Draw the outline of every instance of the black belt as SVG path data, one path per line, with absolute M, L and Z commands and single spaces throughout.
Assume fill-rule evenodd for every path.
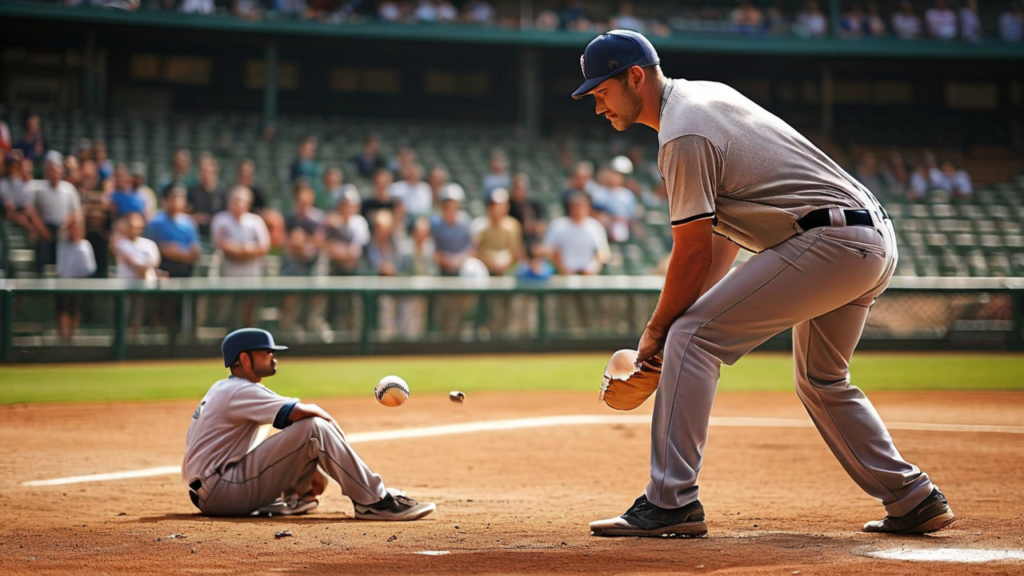
M 819 227 L 832 226 L 829 208 L 823 208 L 810 212 L 796 222 L 804 231 Z M 847 226 L 857 226 L 874 227 L 875 225 L 869 210 L 863 209 L 848 209 L 843 211 Z

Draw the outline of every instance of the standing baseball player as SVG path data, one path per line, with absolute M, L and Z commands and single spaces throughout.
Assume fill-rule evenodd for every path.
M 647 39 L 634 31 L 614 30 L 591 41 L 581 59 L 585 81 L 572 97 L 595 96 L 596 112 L 621 131 L 639 122 L 659 132 L 659 167 L 667 186 L 674 244 L 663 291 L 637 350 L 641 362 L 663 351 L 664 364 L 653 412 L 650 484 L 623 516 L 591 523 L 592 533 L 605 536 L 703 535 L 707 531 L 697 486 L 713 400 L 722 364 L 732 364 L 773 335 L 793 326 L 796 391 L 830 449 L 856 484 L 883 503 L 887 517 L 864 525 L 865 532 L 926 533 L 945 527 L 955 519 L 942 494 L 919 468 L 903 459 L 872 404 L 850 381 L 848 365 L 874 299 L 885 290 L 898 259 L 893 229 L 885 211 L 871 193 L 790 126 L 728 86 L 712 82 L 669 79 L 662 74 L 657 53 Z M 729 273 L 740 247 L 757 254 Z
M 381 478 L 370 470 L 350 446 L 336 421 L 320 407 L 278 395 L 261 384 L 261 379 L 276 374 L 275 352 L 287 349 L 275 344 L 270 332 L 254 328 L 244 328 L 230 333 L 222 342 L 223 364 L 231 369 L 231 377 L 214 383 L 192 415 L 182 470 L 193 503 L 202 513 L 213 516 L 245 516 L 253 513 L 290 515 L 305 513 L 315 508 L 327 482 L 318 471 L 318 466 L 340 484 L 343 493 L 353 501 L 356 518 L 367 520 L 416 520 L 436 510 L 434 503 L 419 503 L 399 492 L 386 490 Z M 282 431 L 254 446 L 260 427 L 270 425 Z

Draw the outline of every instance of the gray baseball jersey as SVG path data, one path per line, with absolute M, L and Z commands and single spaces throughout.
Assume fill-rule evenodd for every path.
M 731 364 L 774 335 L 793 326 L 796 390 L 817 428 L 846 471 L 864 491 L 881 500 L 890 516 L 904 515 L 931 494 L 930 477 L 902 458 L 871 402 L 850 382 L 849 363 L 874 299 L 887 287 L 898 258 L 893 227 L 872 195 L 796 131 L 731 88 L 717 83 L 673 80 L 665 88 L 661 112 L 659 165 L 666 180 L 673 224 L 717 217 L 716 232 L 759 254 L 742 263 L 698 299 L 669 329 L 664 348 L 664 366 L 656 397 L 651 432 L 651 477 L 645 494 L 657 507 L 678 508 L 697 500 L 697 479 L 701 466 L 711 408 L 722 363 Z M 803 231 L 796 223 L 801 216 L 820 208 L 828 209 L 830 225 Z M 870 211 L 872 225 L 847 225 L 843 207 Z
M 715 232 L 754 252 L 760 252 L 800 232 L 796 221 L 814 209 L 832 207 L 854 208 L 875 207 L 877 203 L 869 192 L 825 154 L 790 126 L 729 86 L 715 82 L 669 80 L 663 95 L 659 141 L 659 167 L 666 181 L 670 204 L 670 219 L 675 224 L 711 217 L 716 218 Z
M 381 500 L 387 492 L 383 482 L 359 457 L 348 443 L 342 431 L 332 422 L 316 417 L 303 418 L 293 423 L 288 419 L 299 400 L 279 395 L 260 384 L 233 376 L 213 384 L 195 411 L 187 435 L 182 477 L 189 487 L 194 504 L 204 513 L 217 516 L 243 516 L 271 503 L 283 495 L 303 495 L 308 493 L 318 466 L 340 485 L 343 493 L 357 503 L 370 504 Z M 257 445 L 258 431 L 266 424 L 282 430 Z
M 275 428 L 282 429 L 286 427 L 291 410 L 298 403 L 298 399 L 280 396 L 263 385 L 233 376 L 217 382 L 210 388 L 193 414 L 187 435 L 182 474 L 186 484 L 211 477 L 227 465 L 239 461 L 249 452 L 261 426 L 272 424 Z

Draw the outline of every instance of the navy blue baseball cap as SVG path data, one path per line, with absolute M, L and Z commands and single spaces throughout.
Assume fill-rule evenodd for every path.
M 266 330 L 255 328 L 243 328 L 234 331 L 227 335 L 222 342 L 221 348 L 225 367 L 230 367 L 238 358 L 241 353 L 250 350 L 272 350 L 279 351 L 289 349 L 284 346 L 276 345 L 272 335 Z
M 652 44 L 640 33 L 629 30 L 613 30 L 597 37 L 589 43 L 580 59 L 581 67 L 585 81 L 571 96 L 575 99 L 581 99 L 606 80 L 634 66 L 645 67 L 660 64 L 660 59 Z

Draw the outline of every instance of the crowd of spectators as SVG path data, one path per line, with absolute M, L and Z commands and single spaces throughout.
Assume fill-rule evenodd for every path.
M 951 158 L 939 159 L 931 150 L 924 150 L 917 154 L 908 156 L 898 150 L 893 150 L 881 161 L 874 152 L 865 152 L 861 154 L 853 172 L 856 178 L 883 201 L 904 201 L 912 203 L 934 201 L 969 201 L 973 198 L 974 190 L 972 178 L 960 163 Z
M 6 228 L 4 243 L 17 231 L 34 249 L 37 276 L 155 279 L 165 277 L 217 276 L 222 277 L 372 275 L 510 276 L 540 281 L 554 275 L 599 275 L 610 259 L 610 243 L 626 243 L 640 226 L 637 220 L 639 204 L 658 205 L 664 192 L 634 169 L 634 163 L 653 174 L 639 147 L 595 170 L 590 161 L 573 162 L 564 193 L 564 214 L 551 218 L 545 205 L 530 197 L 530 175 L 512 170 L 507 155 L 500 148 L 491 152 L 488 170 L 479 183 L 480 197 L 471 199 L 443 165 L 423 167 L 414 148 L 402 146 L 392 158 L 383 155 L 377 135 L 367 135 L 361 153 L 342 165 L 324 165 L 319 158 L 316 138 L 302 139 L 290 169 L 291 199 L 269 203 L 267 188 L 256 180 L 256 165 L 248 158 L 236 162 L 234 182 L 224 183 L 219 160 L 209 153 L 175 149 L 168 174 L 151 180 L 144 164 L 128 164 L 108 157 L 104 142 L 84 140 L 66 155 L 49 148 L 38 116 L 29 116 L 19 137 L 5 153 L 0 180 L 0 208 Z M 288 298 L 282 305 L 282 322 L 297 322 L 305 303 Z M 63 334 L 69 333 L 78 313 L 72 301 L 61 303 Z M 366 190 L 345 182 L 346 171 L 368 176 Z M 308 318 L 323 318 L 323 309 L 333 303 L 307 302 Z M 473 219 L 467 210 L 470 200 L 478 200 L 485 207 Z M 239 313 L 253 321 L 253 305 L 245 304 Z M 279 212 L 271 204 L 287 206 Z
M 612 10 L 596 10 L 580 0 L 563 0 L 556 2 L 536 2 L 528 13 L 501 14 L 487 0 L 266 0 L 63 0 L 68 6 L 91 5 L 129 10 L 170 10 L 193 14 L 227 13 L 248 20 L 293 18 L 334 23 L 368 21 L 414 23 L 461 23 L 535 29 L 545 31 L 563 30 L 596 33 L 615 28 L 631 29 L 657 36 L 667 36 L 674 32 L 705 32 L 747 35 L 795 35 L 805 37 L 826 37 L 830 29 L 828 18 L 819 0 L 808 0 L 800 7 L 787 6 L 782 0 L 762 1 L 740 0 L 735 4 L 684 4 L 665 16 L 665 9 L 656 10 L 660 17 L 640 17 L 632 3 L 621 3 Z M 845 1 L 837 26 L 838 35 L 845 38 L 876 37 L 977 41 L 987 36 L 1017 43 L 1024 38 L 1024 11 L 1019 0 L 1008 1 L 989 31 L 983 26 L 977 0 L 961 0 L 955 7 L 947 0 L 936 0 L 923 11 L 907 0 L 886 12 L 876 0 L 864 2 Z M 655 7 L 653 3 L 640 9 Z
M 36 274 L 66 278 L 255 277 L 274 275 L 297 277 L 374 275 L 383 276 L 508 276 L 541 281 L 554 275 L 590 275 L 602 273 L 612 256 L 614 246 L 635 243 L 650 232 L 641 217 L 648 211 L 664 212 L 667 194 L 656 163 L 644 157 L 644 148 L 634 146 L 600 166 L 576 158 L 571 148 L 562 148 L 558 159 L 568 174 L 558 204 L 546 204 L 531 197 L 530 174 L 514 171 L 508 156 L 500 149 L 492 150 L 485 175 L 472 188 L 481 194 L 471 199 L 443 165 L 423 166 L 415 149 L 402 145 L 393 156 L 383 154 L 379 136 L 367 134 L 360 153 L 337 166 L 321 162 L 316 138 L 307 137 L 298 144 L 290 171 L 290 198 L 274 198 L 273 186 L 261 186 L 253 160 L 243 158 L 223 172 L 235 173 L 232 183 L 221 182 L 221 164 L 211 153 L 175 149 L 168 174 L 151 180 L 144 165 L 109 159 L 104 142 L 84 140 L 68 155 L 50 149 L 38 116 L 29 116 L 18 138 L 9 141 L 0 175 L 0 220 L 8 236 L 19 230 L 34 250 Z M 883 156 L 871 151 L 860 154 L 850 172 L 885 202 L 969 201 L 974 193 L 971 177 L 955 158 L 893 150 Z M 281 327 L 299 323 L 320 331 L 347 305 L 316 297 L 303 301 L 292 295 L 280 304 Z M 71 333 L 79 313 L 74 298 L 62 298 L 57 302 L 62 336 Z M 392 310 L 398 324 L 424 312 L 404 308 L 413 304 L 396 300 Z M 255 322 L 255 299 L 233 304 L 247 323 Z M 442 312 L 441 323 L 459 316 L 462 303 Z M 364 188 L 346 182 L 345 173 L 358 174 Z M 507 312 L 509 304 L 501 299 L 491 309 Z

